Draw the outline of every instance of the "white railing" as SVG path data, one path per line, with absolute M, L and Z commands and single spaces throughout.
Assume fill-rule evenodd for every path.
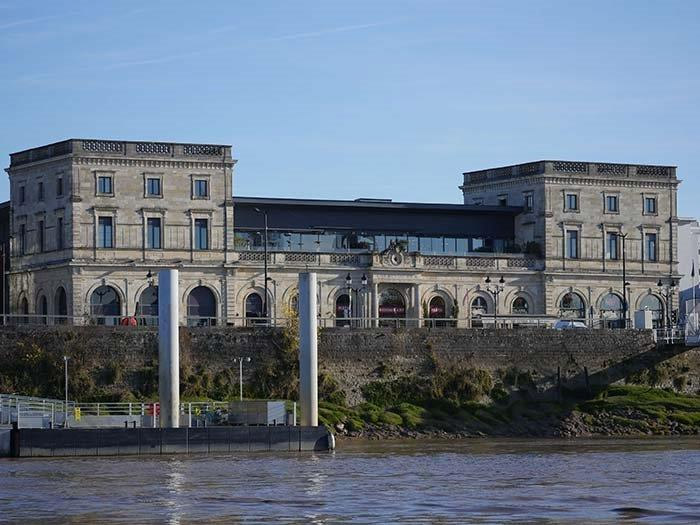
M 82 403 L 71 401 L 66 404 L 63 400 L 7 394 L 0 394 L 0 425 L 9 425 L 16 423 L 19 428 L 55 428 L 67 426 L 80 427 L 157 427 L 159 423 L 160 406 L 158 402 L 102 402 Z M 206 425 L 213 420 L 227 417 L 230 403 L 225 401 L 180 402 L 180 425 L 189 427 Z M 288 412 L 296 417 L 296 403 L 289 402 Z

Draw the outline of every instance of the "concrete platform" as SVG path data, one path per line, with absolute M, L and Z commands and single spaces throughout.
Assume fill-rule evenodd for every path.
M 184 428 L 171 429 L 149 428 L 38 429 L 33 428 L 11 429 L 9 437 L 4 433 L 5 446 L 0 447 L 0 455 L 15 457 L 115 456 L 124 455 L 180 454 L 199 453 L 288 451 L 328 451 L 334 448 L 334 439 L 326 427 L 274 426 L 251 427 L 247 426 L 230 427 Z

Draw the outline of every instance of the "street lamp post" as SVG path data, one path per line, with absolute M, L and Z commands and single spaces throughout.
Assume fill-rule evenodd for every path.
M 494 329 L 497 328 L 497 317 L 498 297 L 501 292 L 503 292 L 504 288 L 505 281 L 503 276 L 501 276 L 497 284 L 491 285 L 491 281 L 490 276 L 486 276 L 485 282 L 487 285 L 486 290 L 493 296 L 494 300 Z
M 359 288 L 352 288 L 352 278 L 349 272 L 346 277 L 346 286 L 348 290 L 350 322 L 350 326 L 352 326 L 353 310 L 352 296 L 352 292 L 358 294 L 366 289 L 367 282 L 367 278 L 364 273 L 361 278 L 361 282 L 362 286 Z M 358 301 L 359 303 L 359 296 Z
M 665 319 L 667 328 L 671 328 L 671 298 L 674 290 L 677 284 L 674 278 L 670 278 L 667 284 L 660 278 L 657 284 L 659 289 L 659 293 L 664 295 L 666 300 L 665 309 Z
M 65 395 L 64 408 L 64 428 L 68 428 L 68 363 L 69 357 L 64 355 L 63 357 L 64 363 L 64 376 L 65 384 L 64 391 Z
M 268 316 L 268 215 L 266 211 L 256 207 L 253 211 L 264 215 L 264 238 L 263 240 L 264 244 L 264 287 L 263 310 L 263 315 L 267 320 Z
M 248 357 L 244 357 L 240 356 L 233 359 L 239 362 L 239 395 L 240 401 L 243 401 L 243 362 L 250 362 L 252 358 Z

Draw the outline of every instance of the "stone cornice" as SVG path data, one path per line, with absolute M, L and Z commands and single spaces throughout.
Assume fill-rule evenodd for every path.
M 680 183 L 677 179 L 671 182 L 667 181 L 661 181 L 634 179 L 615 179 L 611 178 L 607 179 L 601 178 L 542 175 L 534 177 L 530 177 L 516 178 L 478 184 L 461 185 L 460 187 L 465 195 L 483 192 L 485 190 L 494 190 L 525 186 L 529 184 L 553 184 L 579 186 L 610 187 L 644 188 L 661 189 L 676 189 Z
M 79 165 L 129 167 L 160 168 L 203 169 L 223 169 L 233 167 L 236 161 L 208 161 L 198 160 L 189 161 L 178 159 L 147 159 L 125 158 L 90 157 L 81 156 L 74 158 L 74 163 Z

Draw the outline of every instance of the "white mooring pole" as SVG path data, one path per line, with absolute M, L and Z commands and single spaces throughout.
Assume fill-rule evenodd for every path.
M 178 270 L 159 270 L 158 279 L 158 306 L 159 338 L 159 390 L 160 412 L 160 426 L 164 428 L 179 428 L 179 312 Z
M 305 426 L 318 426 L 318 390 L 317 379 L 318 375 L 317 352 L 317 275 L 313 271 L 299 274 L 299 326 L 300 348 L 300 390 L 301 424 Z

